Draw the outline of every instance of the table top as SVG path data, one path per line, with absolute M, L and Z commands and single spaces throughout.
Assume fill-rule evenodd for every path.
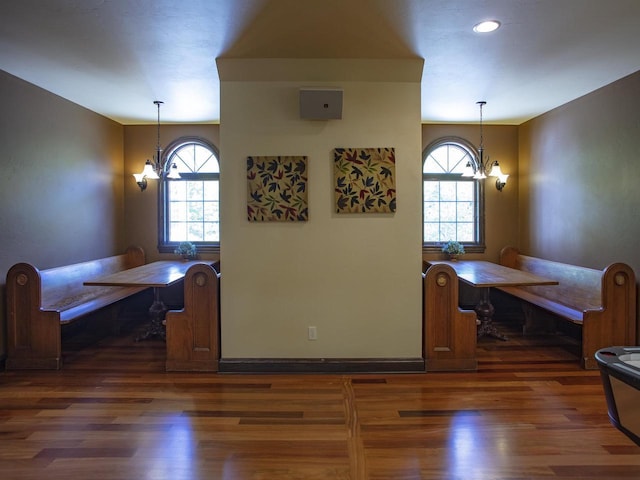
M 133 268 L 85 281 L 83 285 L 122 286 L 166 287 L 181 280 L 192 265 L 205 262 L 199 261 L 157 261 Z
M 456 272 L 460 280 L 474 287 L 500 287 L 513 286 L 536 285 L 557 285 L 559 282 L 555 280 L 543 277 L 524 271 L 511 268 L 487 261 L 466 260 L 464 261 L 428 261 L 430 265 L 441 264 L 446 264 L 451 266 Z

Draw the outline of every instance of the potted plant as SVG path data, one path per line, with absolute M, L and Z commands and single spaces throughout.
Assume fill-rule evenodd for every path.
M 197 252 L 196 247 L 193 243 L 189 242 L 181 242 L 178 246 L 174 251 L 174 253 L 181 256 L 184 260 L 195 259 Z
M 465 252 L 464 247 L 460 242 L 451 240 L 443 245 L 442 250 L 445 254 L 446 253 L 451 261 L 456 261 L 461 254 L 462 256 Z

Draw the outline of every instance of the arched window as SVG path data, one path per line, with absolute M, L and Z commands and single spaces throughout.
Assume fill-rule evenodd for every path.
M 182 137 L 170 144 L 165 151 L 163 167 L 166 173 L 176 164 L 180 179 L 171 179 L 163 175 L 159 191 L 159 252 L 172 252 L 180 242 L 187 241 L 194 243 L 198 251 L 211 252 L 218 252 L 220 237 L 219 180 L 219 165 L 218 152 L 214 145 L 204 139 L 196 137 Z
M 481 181 L 461 175 L 468 162 L 477 165 L 477 151 L 470 143 L 463 139 L 455 137 L 446 137 L 433 142 L 423 151 L 423 251 L 428 252 L 440 251 L 442 245 L 450 240 L 456 240 L 462 243 L 468 252 L 484 252 L 484 230 L 483 185 Z

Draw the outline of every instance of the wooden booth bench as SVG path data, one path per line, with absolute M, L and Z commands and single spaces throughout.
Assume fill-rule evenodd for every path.
M 166 371 L 200 371 L 217 372 L 219 367 L 220 349 L 220 305 L 219 301 L 220 287 L 220 274 L 219 263 L 214 264 L 200 263 L 189 267 L 184 278 L 184 308 L 180 310 L 169 310 L 165 315 L 167 356 L 166 365 Z
M 521 300 L 525 319 L 525 328 L 533 324 L 536 306 L 558 317 L 581 326 L 582 334 L 582 348 L 581 363 L 585 369 L 598 369 L 595 354 L 597 350 L 610 346 L 627 346 L 636 344 L 636 282 L 634 272 L 628 265 L 621 263 L 614 263 L 601 270 L 555 262 L 523 255 L 515 247 L 504 247 L 500 254 L 500 264 L 512 268 L 526 271 L 559 281 L 558 285 L 503 287 L 499 289 Z
M 124 254 L 44 270 L 40 270 L 29 263 L 19 263 L 12 266 L 6 276 L 7 310 L 7 369 L 58 369 L 62 366 L 61 343 L 61 327 L 106 307 L 112 307 L 120 301 L 143 290 L 143 287 L 120 287 L 86 286 L 82 283 L 88 279 L 143 265 L 145 261 L 145 253 L 141 247 L 129 247 Z M 113 314 L 117 316 L 117 309 L 112 309 Z
M 443 264 L 429 266 L 423 276 L 423 353 L 426 371 L 477 370 L 476 352 L 478 319 L 474 310 L 464 310 L 459 308 L 459 286 L 458 277 L 455 271 L 451 266 Z

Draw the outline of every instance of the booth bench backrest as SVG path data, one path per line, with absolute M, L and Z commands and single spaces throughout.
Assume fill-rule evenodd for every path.
M 558 285 L 522 286 L 518 288 L 581 311 L 602 308 L 602 271 L 573 265 L 560 263 L 539 258 L 511 253 L 518 250 L 507 250 L 502 253 L 500 263 L 505 266 L 535 274 L 547 278 L 551 278 L 558 281 Z
M 41 307 L 46 310 L 63 310 L 100 296 L 107 290 L 115 287 L 93 286 L 86 286 L 82 283 L 87 280 L 143 265 L 145 261 L 144 251 L 137 247 L 130 247 L 125 254 L 69 265 L 39 271 L 41 291 Z

